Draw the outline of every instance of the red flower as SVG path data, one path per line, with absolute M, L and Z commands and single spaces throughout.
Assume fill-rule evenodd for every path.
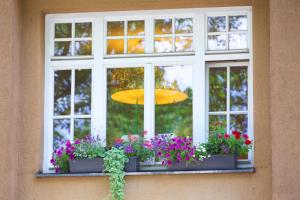
M 241 136 L 239 135 L 241 134 L 236 134 L 234 135 L 236 140 L 239 140 Z
M 231 136 L 230 135 L 226 133 L 224 136 L 225 139 L 227 139 Z
M 242 134 L 238 131 L 234 130 L 233 132 L 232 130 L 232 135 L 237 136 L 235 135 L 240 135 Z
M 247 134 L 243 134 L 243 138 L 245 139 L 249 139 L 249 136 Z
M 245 142 L 246 145 L 250 145 L 252 143 L 251 140 L 247 139 Z
M 123 139 L 121 138 L 116 138 L 115 141 L 116 144 L 122 144 L 123 143 Z
M 218 134 L 217 138 L 218 136 L 218 139 L 221 139 L 222 138 L 222 134 Z

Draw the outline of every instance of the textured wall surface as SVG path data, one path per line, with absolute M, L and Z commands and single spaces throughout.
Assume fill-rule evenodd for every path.
M 300 186 L 299 182 L 300 178 L 300 136 L 299 132 L 300 128 L 300 110 L 299 106 L 300 98 L 300 45 L 300 0 L 270 0 L 270 26 L 271 50 L 270 54 L 271 88 L 271 119 L 272 141 L 272 166 L 273 200 L 300 200 Z
M 5 200 L 16 199 L 17 189 L 17 168 L 18 152 L 16 147 L 18 132 L 20 134 L 19 107 L 20 66 L 21 36 L 21 26 L 19 1 L 15 0 L 8 0 L 6 1 L 0 1 L 0 82 L 0 122 L 1 126 L 0 131 L 1 143 L 0 160 L 0 199 Z

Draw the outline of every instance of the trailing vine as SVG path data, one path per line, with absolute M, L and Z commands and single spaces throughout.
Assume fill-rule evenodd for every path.
M 119 149 L 113 147 L 113 148 L 105 153 L 104 161 L 105 171 L 105 172 L 109 173 L 110 189 L 112 200 L 123 200 L 124 198 L 124 188 L 125 182 L 124 178 L 125 174 L 124 169 L 125 162 L 128 162 L 128 159 L 123 150 Z

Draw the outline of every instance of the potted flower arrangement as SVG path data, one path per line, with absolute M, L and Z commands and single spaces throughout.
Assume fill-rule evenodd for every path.
M 74 155 L 74 159 L 69 159 L 70 172 L 73 173 L 96 172 L 101 173 L 103 170 L 103 165 L 104 161 L 103 161 L 105 150 L 105 149 L 102 142 L 98 137 L 96 138 L 89 136 L 85 138 L 80 140 L 76 140 L 74 144 L 75 149 L 74 149 L 73 153 Z

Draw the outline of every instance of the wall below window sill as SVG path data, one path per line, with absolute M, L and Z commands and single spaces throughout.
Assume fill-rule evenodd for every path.
M 142 172 L 126 172 L 125 175 L 128 176 L 136 176 L 155 175 L 180 175 L 199 174 L 219 174 L 238 173 L 254 173 L 256 168 L 252 167 L 251 168 L 247 168 L 230 170 L 211 170 L 191 171 L 162 171 Z M 51 177 L 91 177 L 108 176 L 108 174 L 102 173 L 68 173 L 64 174 L 46 173 L 40 171 L 36 173 L 36 177 L 40 178 Z

